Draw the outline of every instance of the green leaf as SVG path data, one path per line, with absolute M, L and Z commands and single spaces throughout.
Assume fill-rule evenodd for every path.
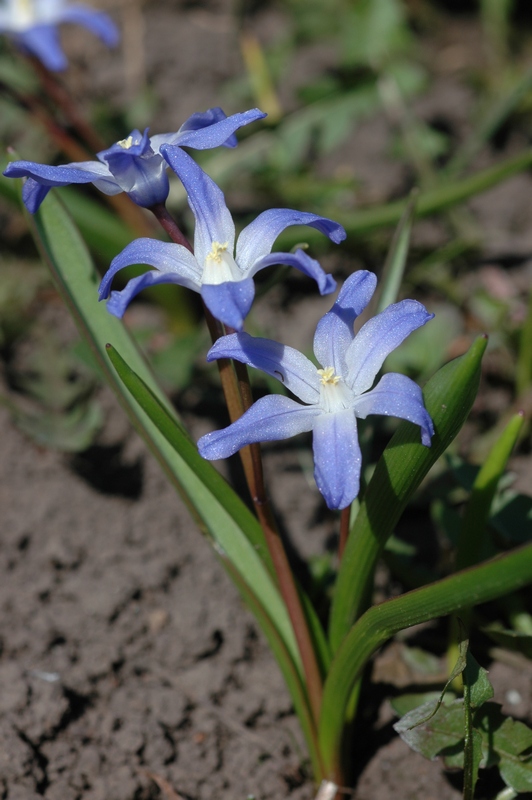
M 51 410 L 34 413 L 15 412 L 15 422 L 21 430 L 40 446 L 69 453 L 81 452 L 91 445 L 103 424 L 103 415 L 100 405 L 96 401 L 77 404 L 69 410 L 62 411 Z
M 403 740 L 414 750 L 429 759 L 433 759 L 445 749 L 459 751 L 464 735 L 463 701 L 459 699 L 446 706 L 441 706 L 434 714 L 434 701 L 430 700 L 407 714 L 393 726 Z
M 413 591 L 369 609 L 351 629 L 334 658 L 325 683 L 319 730 L 320 748 L 326 770 L 332 774 L 338 766 L 337 762 L 346 712 L 353 689 L 372 654 L 395 634 L 414 625 L 510 594 L 532 582 L 532 545 L 527 545 L 468 570 L 463 571 L 424 587 Z
M 464 171 L 484 146 L 506 121 L 511 114 L 526 96 L 532 87 L 532 70 L 528 69 L 524 74 L 519 74 L 513 86 L 505 86 L 497 98 L 490 97 L 486 107 L 486 111 L 471 133 L 458 148 L 445 169 L 445 175 L 454 177 Z M 493 0 L 498 7 L 503 5 L 504 0 Z
M 507 786 L 519 793 L 532 792 L 532 759 L 521 760 L 513 757 L 501 756 L 499 767 L 500 774 Z
M 438 702 L 441 696 L 441 691 L 430 691 L 432 692 L 414 693 L 410 693 L 391 698 L 389 702 L 393 710 L 398 716 L 403 717 L 408 713 L 418 708 L 422 705 L 434 708 Z M 451 691 L 446 693 L 443 699 L 443 704 L 448 704 L 455 700 L 457 695 Z
M 481 359 L 487 343 L 486 338 L 480 337 L 466 354 L 444 366 L 427 384 L 423 393 L 426 407 L 433 420 L 435 432 L 430 449 L 420 443 L 419 427 L 407 422 L 402 422 L 378 463 L 367 489 L 358 514 L 350 533 L 341 564 L 331 611 L 330 638 L 333 651 L 337 650 L 350 627 L 364 609 L 372 584 L 376 563 L 405 506 L 429 470 L 457 434 L 469 413 L 478 389 Z
M 378 293 L 372 300 L 376 300 L 377 305 L 375 313 L 381 313 L 387 306 L 396 302 L 404 274 L 409 248 L 411 231 L 414 218 L 418 192 L 414 189 L 396 230 L 384 265 L 381 281 L 379 283 Z
M 496 624 L 483 627 L 482 631 L 488 635 L 496 644 L 508 650 L 521 653 L 532 660 L 532 635 L 527 634 L 517 631 L 504 629 Z
M 418 199 L 416 210 L 417 219 L 429 216 L 457 205 L 472 197 L 485 191 L 513 176 L 528 169 L 532 164 L 532 148 L 461 180 L 454 181 L 420 193 Z M 379 228 L 398 224 L 407 204 L 408 200 L 402 200 L 347 213 L 336 207 L 325 208 L 320 211 L 343 225 L 349 235 L 354 236 L 363 234 Z M 278 247 L 288 250 L 299 238 L 297 231 L 286 230 L 279 238 Z M 319 239 L 319 234 L 310 230 L 305 235 L 306 240 L 312 244 Z
M 486 525 L 489 517 L 491 507 L 499 481 L 503 474 L 512 451 L 516 443 L 524 422 L 524 414 L 520 412 L 513 416 L 498 440 L 492 449 L 476 477 L 469 500 L 464 513 L 456 558 L 457 569 L 462 569 L 475 563 L 481 555 Z
M 494 693 L 493 688 L 488 678 L 488 672 L 480 666 L 468 650 L 466 658 L 466 664 L 464 672 L 464 682 L 470 687 L 470 703 L 472 708 L 478 708 L 493 697 Z
M 508 543 L 523 543 L 532 539 L 532 497 L 518 493 L 512 490 L 507 490 L 494 500 L 493 507 L 493 515 L 490 519 L 490 524 Z
M 517 792 L 528 792 L 532 790 L 532 760 L 530 753 L 532 746 L 532 729 L 521 722 L 512 719 L 502 714 L 500 705 L 495 703 L 488 703 L 476 712 L 474 718 L 475 728 L 482 734 L 484 754 L 483 765 L 488 766 L 497 764 L 504 781 Z

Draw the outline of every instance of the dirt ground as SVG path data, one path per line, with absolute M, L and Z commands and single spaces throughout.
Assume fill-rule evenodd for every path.
M 0 544 L 0 800 L 156 800 L 217 800 L 274 799 L 309 800 L 315 795 L 296 718 L 276 664 L 254 622 L 207 543 L 195 529 L 186 510 L 105 389 L 99 395 L 108 417 L 97 443 L 83 454 L 68 456 L 36 446 L 18 430 L 8 412 L 1 408 L 0 493 L 2 528 Z M 184 4 L 177 24 L 174 2 L 144 3 L 141 19 L 146 44 L 144 68 L 163 99 L 152 130 L 175 130 L 191 112 L 220 104 L 218 88 L 241 70 L 237 39 L 228 3 Z M 392 731 L 393 714 L 383 697 L 387 689 L 421 682 L 402 660 L 400 645 L 385 649 L 375 665 L 375 698 L 361 727 L 356 800 L 452 800 L 461 796 L 458 779 L 410 750 Z M 526 173 L 475 199 L 468 207 L 485 230 L 484 265 L 477 265 L 478 280 L 498 280 L 519 290 L 532 279 L 532 177 Z M 309 495 L 298 452 L 288 444 L 267 447 L 266 469 L 283 523 L 293 531 L 293 547 L 304 557 L 324 551 L 337 525 Z M 405 176 L 389 155 L 387 122 L 380 118 L 363 124 L 325 169 L 347 160 L 356 168 L 369 196 L 379 199 L 401 190 Z M 66 41 L 76 60 L 70 80 L 99 96 L 108 96 L 120 103 L 139 77 L 130 54 L 107 54 L 72 29 Z M 490 667 L 490 677 L 505 711 L 532 723 L 532 665 L 500 657 Z M 444 66 L 430 93 L 416 102 L 423 116 L 444 115 L 459 133 L 467 130 L 470 96 L 457 71 Z M 330 304 L 329 300 L 303 299 L 283 310 L 275 307 L 276 293 L 262 311 L 265 323 L 273 312 L 278 338 L 298 347 Z M 66 312 L 53 297 L 41 315 L 67 342 L 75 334 Z M 478 33 L 473 24 L 450 24 L 442 50 L 451 43 L 466 54 Z M 516 152 L 526 144 L 526 134 L 516 132 L 499 152 L 483 154 L 476 165 Z M 267 10 L 256 25 L 273 37 L 283 18 Z M 414 240 L 442 239 L 436 222 L 417 225 Z M 287 103 L 305 68 L 304 53 L 283 90 Z M 520 490 L 528 490 L 530 455 L 519 457 Z M 98 51 L 96 79 L 91 88 L 83 74 L 84 64 Z M 509 273 L 502 268 L 507 255 L 520 256 L 519 268 Z M 191 417 L 195 434 L 203 433 L 214 421 Z M 130 27 L 128 36 L 138 36 L 138 28 Z

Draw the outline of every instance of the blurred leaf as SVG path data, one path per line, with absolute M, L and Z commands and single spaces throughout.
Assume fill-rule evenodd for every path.
M 521 653 L 532 660 L 532 635 L 527 634 L 512 630 L 505 629 L 494 622 L 493 624 L 482 627 L 482 631 L 490 637 L 495 643 L 504 648 L 513 652 L 517 652 Z
M 437 691 L 431 691 L 429 692 L 404 694 L 396 697 L 390 698 L 390 704 L 397 716 L 403 717 L 408 713 L 424 705 L 428 708 L 431 703 L 433 707 L 440 697 L 441 692 Z M 442 702 L 447 705 L 457 698 L 454 692 L 450 691 L 445 694 Z
M 405 542 L 396 535 L 392 534 L 386 544 L 386 550 L 401 556 L 414 556 L 417 552 L 417 547 L 410 543 Z
M 67 452 L 78 452 L 90 446 L 104 422 L 100 406 L 92 397 L 96 386 L 93 374 L 86 371 L 70 352 L 64 350 L 52 334 L 38 328 L 34 328 L 17 357 L 10 362 L 7 372 L 10 382 L 19 392 L 18 396 L 13 393 L 3 401 L 11 410 L 17 426 L 39 445 Z
M 522 395 L 528 390 L 532 383 L 532 290 L 529 296 L 527 314 L 521 332 L 519 343 L 518 361 L 516 371 L 516 390 L 518 395 Z
M 31 306 L 40 289 L 50 283 L 48 274 L 39 262 L 16 260 L 9 260 L 0 255 L 0 346 L 5 347 L 9 345 L 26 330 L 33 320 Z
M 532 729 L 521 722 L 512 719 L 503 715 L 499 704 L 493 703 L 487 703 L 475 713 L 474 720 L 475 728 L 482 734 L 484 756 L 481 766 L 488 766 L 497 765 L 503 779 L 507 785 L 519 792 L 526 792 L 532 790 L 532 759 L 528 756 L 532 746 Z
M 397 54 L 406 50 L 412 38 L 406 22 L 404 6 L 399 0 L 358 0 L 357 4 L 352 4 L 342 23 L 340 34 L 343 42 L 343 60 L 348 65 L 368 64 L 377 68 Z
M 456 546 L 458 539 L 461 523 L 461 517 L 456 510 L 443 501 L 435 501 L 432 505 L 431 509 L 432 517 L 435 523 L 441 528 L 448 538 L 451 545 Z
M 25 413 L 19 410 L 15 416 L 16 423 L 21 430 L 39 445 L 47 448 L 74 453 L 87 449 L 94 441 L 95 437 L 103 425 L 103 415 L 100 405 L 95 400 L 77 404 L 70 409 L 60 412 L 56 410 L 46 410 L 38 414 Z
M 493 515 L 490 519 L 490 525 L 510 543 L 520 543 L 532 540 L 532 497 L 509 490 L 504 492 L 495 500 L 493 508 Z
M 403 278 L 409 250 L 411 230 L 415 215 L 415 207 L 417 199 L 417 191 L 414 190 L 411 194 L 410 200 L 395 232 L 388 252 L 377 291 L 374 295 L 370 304 L 371 313 L 380 313 L 389 305 L 397 302 L 399 291 Z M 376 308 L 374 312 L 374 304 L 376 304 Z
M 409 647 L 405 646 L 401 651 L 401 657 L 407 665 L 417 672 L 426 675 L 439 675 L 441 672 L 440 660 L 437 656 L 418 647 Z
M 482 549 L 485 537 L 485 530 L 493 500 L 500 480 L 524 423 L 524 416 L 522 412 L 513 416 L 485 460 L 475 479 L 469 500 L 464 511 L 461 528 L 456 558 L 457 569 L 463 569 L 477 562 L 482 554 Z

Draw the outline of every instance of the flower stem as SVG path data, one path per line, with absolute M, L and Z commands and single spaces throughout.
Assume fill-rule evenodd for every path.
M 169 213 L 164 203 L 159 203 L 151 206 L 149 210 L 153 213 L 162 227 L 174 243 L 184 246 L 192 253 L 195 253 L 192 245 L 183 233 L 173 218 Z
M 67 89 L 52 72 L 47 69 L 35 56 L 29 55 L 28 59 L 36 73 L 46 95 L 63 113 L 68 122 L 89 148 L 95 152 L 105 149 L 107 145 L 102 140 L 98 133 L 83 115 Z
M 340 519 L 340 531 L 338 553 L 339 560 L 341 561 L 348 537 L 350 528 L 350 523 L 351 503 L 348 507 L 342 509 Z
M 275 577 L 292 623 L 304 670 L 310 705 L 315 724 L 319 718 L 321 708 L 322 680 L 308 625 L 299 594 L 283 543 L 273 514 L 264 483 L 260 445 L 256 443 L 242 448 L 240 454 L 246 480 L 257 516 L 262 527 L 275 570 Z M 253 399 L 246 365 L 227 359 L 217 359 L 219 372 L 231 422 L 236 421 L 251 406 Z M 156 204 L 150 209 L 174 243 L 183 245 L 193 253 L 193 248 L 163 204 Z M 208 308 L 204 306 L 205 317 L 213 342 L 227 333 L 233 332 L 213 317 Z

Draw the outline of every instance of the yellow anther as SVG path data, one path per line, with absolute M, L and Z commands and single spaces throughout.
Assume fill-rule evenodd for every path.
M 212 244 L 211 250 L 207 256 L 207 259 L 211 260 L 217 263 L 222 263 L 222 254 L 227 250 L 228 246 L 228 242 L 222 243 L 214 241 Z
M 128 137 L 124 139 L 117 142 L 118 145 L 124 149 L 130 149 L 133 145 L 133 139 L 132 135 L 129 135 Z
M 323 386 L 328 384 L 337 385 L 340 380 L 340 376 L 335 375 L 334 368 L 332 367 L 328 367 L 324 369 L 318 369 L 317 371 L 320 376 L 320 381 Z

